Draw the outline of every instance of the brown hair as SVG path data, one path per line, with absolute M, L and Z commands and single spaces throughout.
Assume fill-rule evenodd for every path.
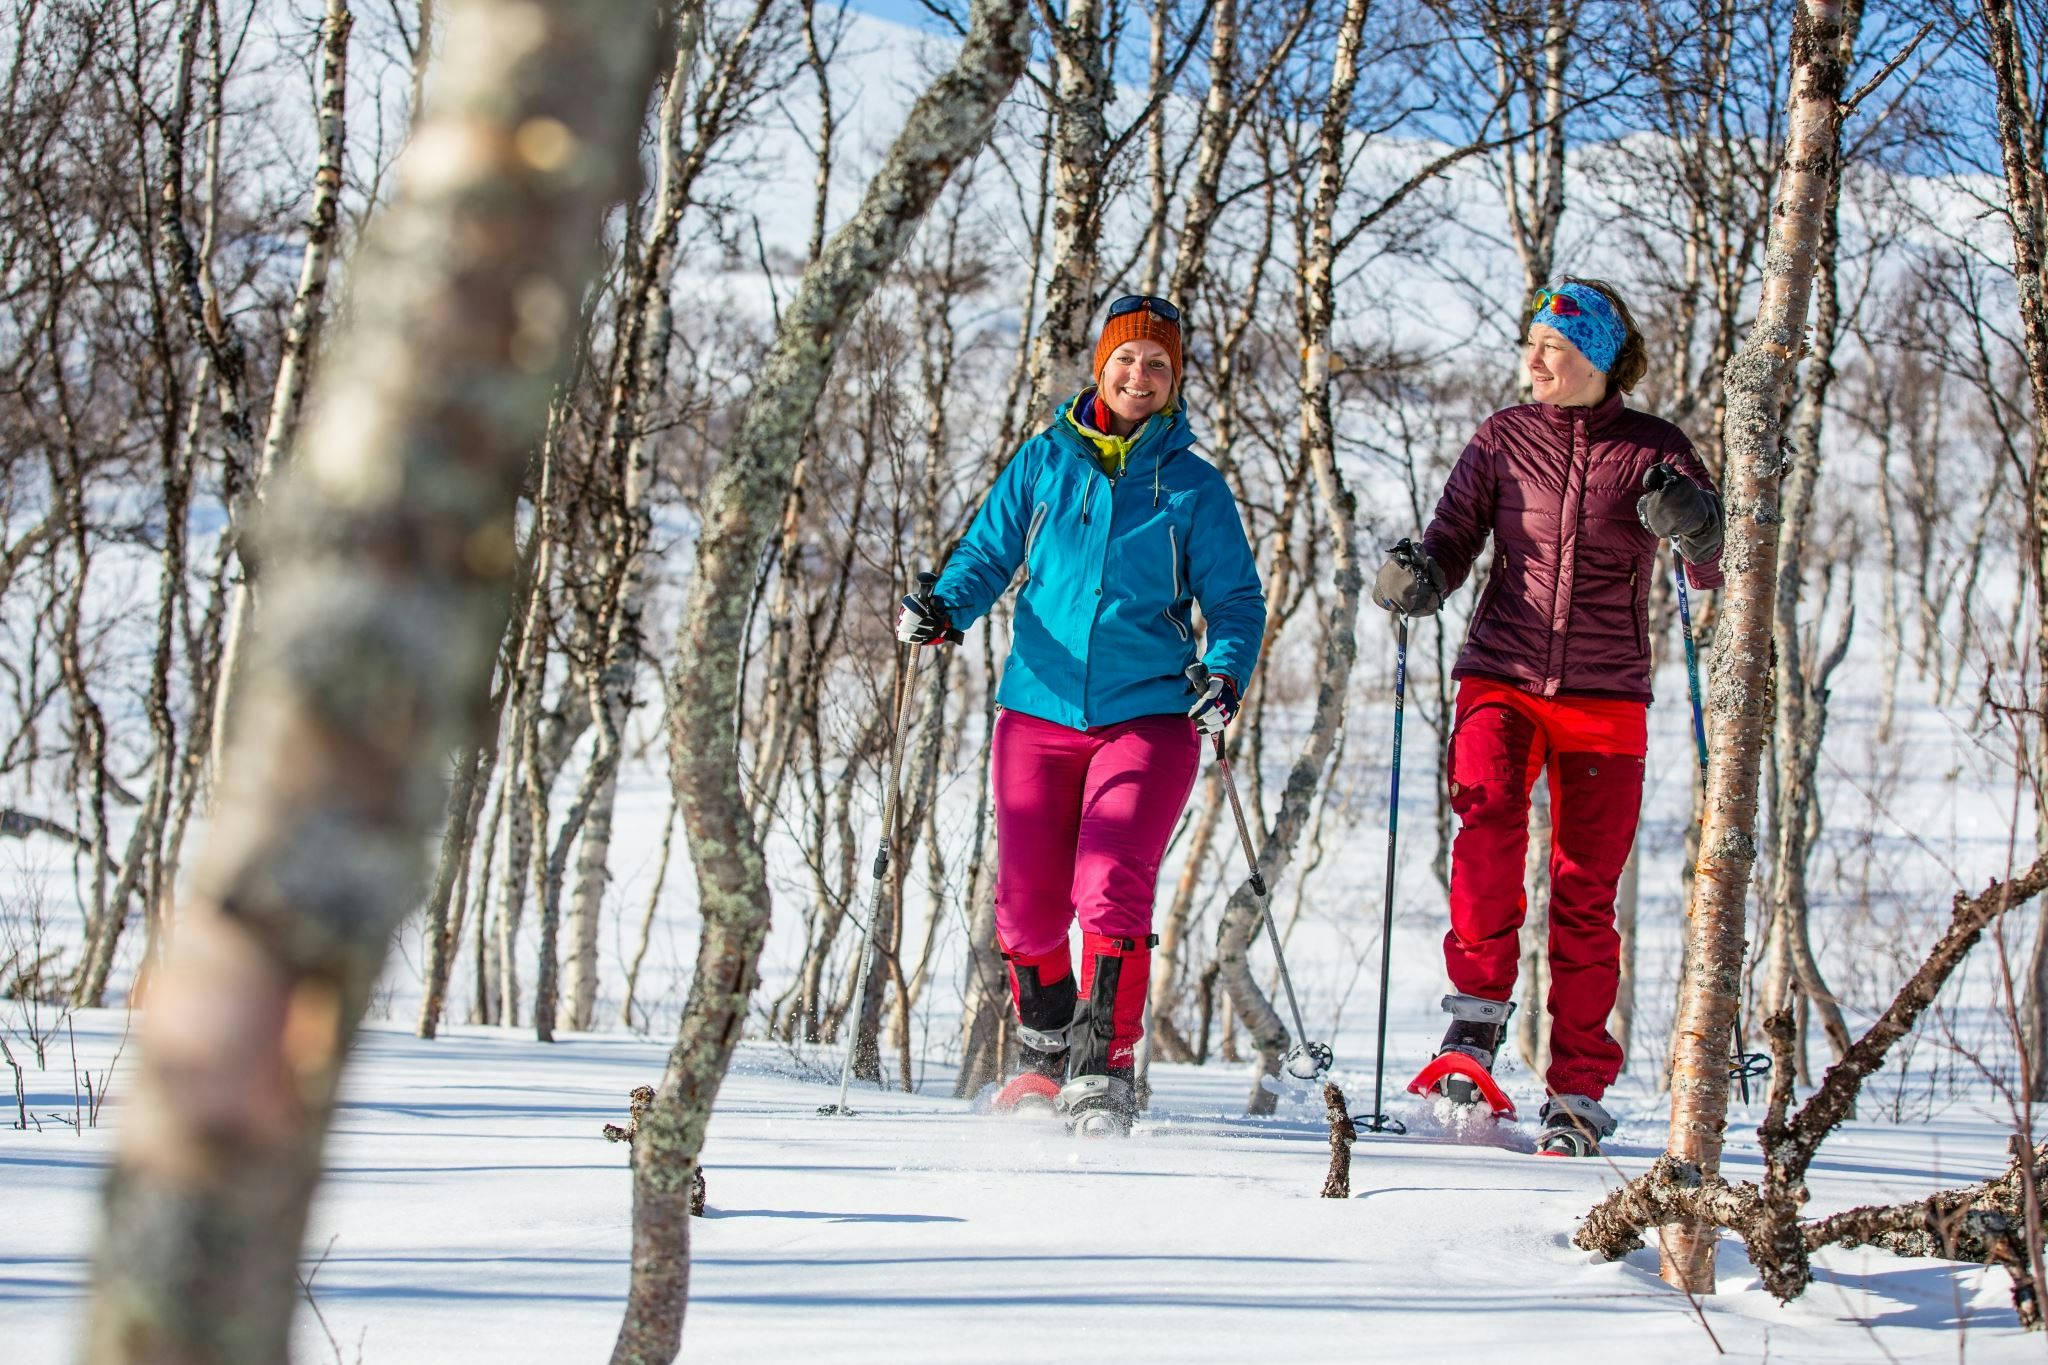
M 1566 275 L 1563 282 L 1582 285 L 1598 292 L 1613 306 L 1625 329 L 1625 339 L 1608 376 L 1608 383 L 1613 390 L 1627 394 L 1644 376 L 1648 368 L 1647 347 L 1641 331 L 1628 306 L 1616 289 L 1604 281 Z

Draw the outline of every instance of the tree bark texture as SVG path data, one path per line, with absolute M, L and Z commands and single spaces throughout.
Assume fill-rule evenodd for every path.
M 2036 89 L 2026 65 L 2027 51 L 2015 0 L 1980 0 L 1989 35 L 1988 55 L 1994 79 L 1996 124 L 2006 182 L 2006 201 L 2013 242 L 2013 266 L 2032 405 L 2033 458 L 2029 478 L 2027 509 L 2036 623 L 2036 667 L 2042 677 L 2033 748 L 2036 783 L 2048 772 L 2048 601 L 2048 177 Z M 2034 1099 L 2048 1098 L 2048 930 L 2036 937 L 2022 1011 L 2023 1036 L 2028 1051 Z M 2048 809 L 2037 814 L 2037 831 L 2048 830 Z
M 1839 156 L 1840 106 L 1846 74 L 1840 55 L 1847 11 L 1853 29 L 1853 9 L 1838 0 L 1802 0 L 1793 27 L 1791 96 L 1758 308 L 1749 336 L 1725 371 L 1724 482 L 1727 528 L 1724 587 L 1706 703 L 1713 716 L 1701 851 L 1688 910 L 1686 969 L 1673 1041 L 1670 1156 L 1712 1177 L 1718 1170 L 1727 1108 L 1728 1062 L 1740 998 L 1746 900 L 1756 855 L 1759 766 L 1771 713 L 1769 686 L 1773 600 L 1777 576 L 1782 406 L 1801 351 L 1822 227 Z M 1666 1237 L 1661 1273 L 1667 1281 L 1700 1295 L 1714 1292 L 1714 1229 L 1692 1223 Z
M 1317 697 L 1308 733 L 1287 778 L 1279 810 L 1257 856 L 1268 890 L 1276 887 L 1314 811 L 1316 793 L 1338 736 L 1356 655 L 1356 629 L 1363 580 L 1356 548 L 1356 504 L 1337 463 L 1331 400 L 1330 357 L 1337 255 L 1333 224 L 1346 170 L 1345 143 L 1359 71 L 1358 59 L 1371 0 L 1347 0 L 1337 39 L 1328 91 L 1323 106 L 1298 303 L 1302 350 L 1298 395 L 1302 459 L 1311 467 L 1329 524 L 1334 593 L 1324 624 Z M 1250 944 L 1270 906 L 1253 894 L 1248 880 L 1232 894 L 1219 923 L 1217 961 L 1230 999 L 1259 1052 L 1263 1075 L 1275 1075 L 1290 1043 L 1286 1027 L 1253 976 L 1248 959 Z M 1255 1081 L 1247 1112 L 1268 1115 L 1276 1107 L 1274 1093 Z
M 1841 164 L 1837 157 L 1829 181 L 1816 252 L 1813 339 L 1787 439 L 1778 536 L 1778 579 L 1773 600 L 1774 780 L 1772 806 L 1774 853 L 1771 863 L 1769 951 L 1775 988 L 1763 1005 L 1768 1016 L 1788 1007 L 1793 983 L 1820 1018 L 1837 1058 L 1850 1046 L 1850 1034 L 1833 993 L 1824 980 L 1810 942 L 1806 870 L 1818 814 L 1817 770 L 1827 717 L 1828 680 L 1845 655 L 1854 618 L 1853 602 L 1847 609 L 1835 649 L 1809 666 L 1798 617 L 1806 582 L 1805 559 L 1824 454 L 1821 440 L 1828 397 L 1835 376 L 1833 353 L 1841 324 L 1837 263 Z M 1846 69 L 1852 59 L 1858 1 L 1845 6 L 1838 57 Z
M 679 1350 L 688 1273 L 687 1202 L 705 1126 L 745 1017 L 771 907 L 763 860 L 743 792 L 731 724 L 752 578 L 787 492 L 788 480 L 838 347 L 855 317 L 897 258 L 957 164 L 979 150 L 1028 56 L 1029 28 L 1025 0 L 975 0 L 967 39 L 954 66 L 920 96 L 856 213 L 806 271 L 787 309 L 726 458 L 705 498 L 694 574 L 669 693 L 670 765 L 697 878 L 703 926 L 695 972 L 666 1072 L 634 1150 L 633 1269 L 626 1312 L 612 1357 L 615 1365 L 671 1361 Z
M 406 151 L 398 193 L 363 248 L 349 337 L 335 351 L 297 463 L 263 517 L 267 583 L 216 815 L 169 957 L 158 974 L 100 1233 L 84 1355 L 89 1362 L 275 1362 L 285 1359 L 302 1232 L 346 1050 L 396 927 L 423 891 L 425 838 L 442 809 L 450 755 L 478 738 L 515 560 L 514 511 L 522 476 L 573 339 L 574 303 L 596 267 L 600 217 L 636 175 L 635 144 L 659 49 L 645 7 L 608 0 L 465 0 L 450 11 L 450 42 L 467 55 L 437 90 L 437 115 Z
M 268 423 L 254 474 L 253 490 L 259 497 L 296 436 L 311 373 L 313 355 L 324 322 L 327 281 L 337 239 L 346 147 L 346 60 L 353 17 L 346 0 L 328 0 L 321 28 L 321 68 L 318 112 L 319 148 L 300 274 L 273 391 Z M 229 600 L 214 700 L 212 770 L 218 774 L 253 604 L 246 567 Z
M 1068 0 L 1064 14 L 1049 29 L 1053 51 L 1053 111 L 1056 115 L 1053 146 L 1052 254 L 1047 270 L 1044 315 L 1030 355 L 1030 399 L 1024 420 L 1041 421 L 1060 389 L 1071 380 L 1087 349 L 1097 287 L 1103 206 L 1109 190 L 1104 163 L 1110 142 L 1106 116 L 1113 84 L 1104 60 L 1099 0 Z

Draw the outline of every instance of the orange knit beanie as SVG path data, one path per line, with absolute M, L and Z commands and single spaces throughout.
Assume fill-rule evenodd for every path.
M 1168 356 L 1176 389 L 1180 386 L 1182 367 L 1182 345 L 1180 328 L 1176 322 L 1169 321 L 1152 312 L 1148 305 L 1107 319 L 1094 353 L 1092 373 L 1098 383 L 1104 367 L 1118 346 L 1133 340 L 1149 340 L 1162 346 Z

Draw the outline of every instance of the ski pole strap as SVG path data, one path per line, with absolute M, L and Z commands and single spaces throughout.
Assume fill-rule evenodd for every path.
M 1738 1052 L 1731 1053 L 1729 1076 L 1737 1085 L 1743 1104 L 1751 1103 L 1751 1080 L 1761 1080 L 1772 1071 L 1772 1059 L 1766 1052 Z

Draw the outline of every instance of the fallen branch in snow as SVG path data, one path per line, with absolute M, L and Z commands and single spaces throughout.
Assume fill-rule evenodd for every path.
M 1348 1199 L 1350 1195 L 1350 1172 L 1351 1150 L 1357 1135 L 1355 1126 L 1349 1115 L 1346 1101 L 1340 1089 L 1333 1083 L 1325 1083 L 1323 1090 L 1329 1127 L 1330 1163 L 1321 1194 L 1325 1199 Z
M 1932 1257 L 2004 1267 L 2012 1277 L 2014 1306 L 2022 1326 L 2031 1330 L 2041 1325 L 2041 1303 L 2026 1245 L 2026 1180 L 2030 1177 L 2037 1187 L 2048 1174 L 2048 1142 L 2032 1148 L 2030 1164 L 2024 1142 L 2014 1136 L 2014 1157 L 2004 1174 L 1975 1185 L 1937 1192 L 1916 1203 L 1851 1209 L 1804 1225 L 1809 1250 L 1828 1245 L 1881 1247 L 1903 1256 Z
M 1760 1134 L 1765 1165 L 1764 1182 L 1735 1185 L 1666 1153 L 1646 1173 L 1613 1191 L 1587 1214 L 1573 1244 L 1612 1260 L 1642 1247 L 1647 1228 L 1688 1221 L 1725 1228 L 1741 1237 L 1766 1289 L 1783 1302 L 1800 1295 L 1811 1281 L 1810 1253 L 1826 1245 L 1872 1245 L 1910 1256 L 1934 1256 L 2006 1267 L 2012 1275 L 2015 1308 L 2023 1327 L 2040 1327 L 2041 1309 L 2025 1243 L 2025 1180 L 2048 1178 L 2048 1144 L 2041 1145 L 2027 1164 L 2021 1143 L 2008 1172 L 1993 1180 L 1901 1205 L 1864 1207 L 1803 1223 L 1797 1215 L 1808 1197 L 1804 1177 L 1823 1140 L 1851 1114 L 1863 1081 L 1882 1067 L 1891 1047 L 1911 1030 L 1990 923 L 2048 888 L 2048 852 L 2015 877 L 1991 884 L 1979 895 L 1956 894 L 1950 926 L 1895 997 L 1789 1122 L 1791 1018 L 1784 1012 L 1764 1022 L 1775 1056 L 1773 1091 Z
M 634 1088 L 629 1095 L 629 1118 L 626 1127 L 606 1123 L 603 1128 L 603 1134 L 608 1141 L 632 1144 L 641 1120 L 651 1108 L 655 1097 L 654 1087 L 642 1085 Z M 704 1216 L 708 1194 L 708 1188 L 703 1168 L 697 1165 L 693 1170 L 689 1212 L 693 1216 Z

